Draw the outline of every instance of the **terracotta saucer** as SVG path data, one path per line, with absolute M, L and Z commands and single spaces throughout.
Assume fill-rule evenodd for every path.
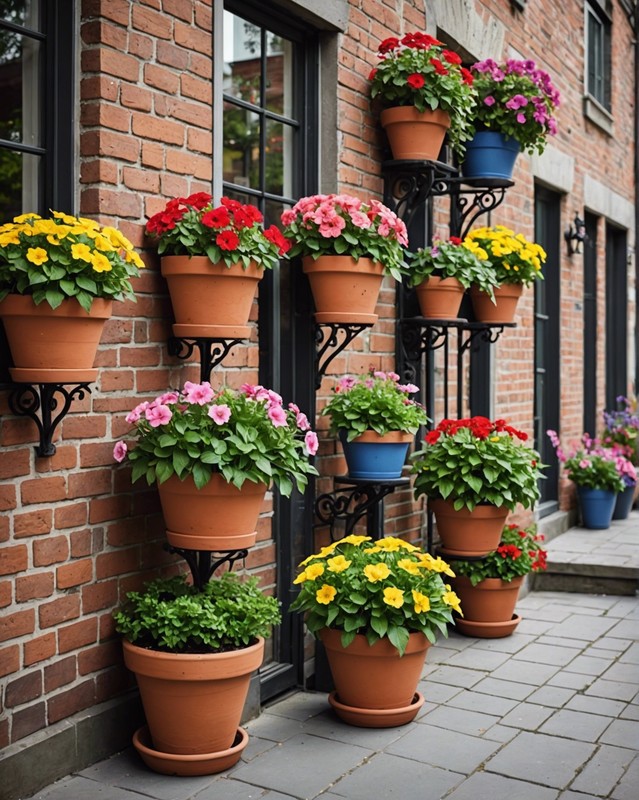
M 424 697 L 420 692 L 415 693 L 412 703 L 405 707 L 390 709 L 368 709 L 348 706 L 340 702 L 337 698 L 336 692 L 331 692 L 328 698 L 329 703 L 343 722 L 359 727 L 378 728 L 394 727 L 404 725 L 413 720 L 424 703 Z
M 147 766 L 156 772 L 168 775 L 187 776 L 196 776 L 214 774 L 227 770 L 236 764 L 248 743 L 249 738 L 247 733 L 243 728 L 239 727 L 232 747 L 226 750 L 214 753 L 185 755 L 165 753 L 152 749 L 148 726 L 142 726 L 133 735 L 133 745 Z
M 12 380 L 18 383 L 57 383 L 66 384 L 95 382 L 97 378 L 99 370 L 97 368 L 85 369 L 31 368 L 10 368 L 9 370 Z
M 314 317 L 317 324 L 329 324 L 333 323 L 338 324 L 357 324 L 374 325 L 378 319 L 378 314 L 342 312 L 315 312 Z
M 459 633 L 468 636 L 480 638 L 502 638 L 511 635 L 521 621 L 521 616 L 514 614 L 511 620 L 504 622 L 478 622 L 462 618 L 455 618 L 455 626 Z
M 172 326 L 174 336 L 178 338 L 197 338 L 242 339 L 249 339 L 251 332 L 251 327 L 240 325 L 203 325 L 183 323 L 174 323 Z

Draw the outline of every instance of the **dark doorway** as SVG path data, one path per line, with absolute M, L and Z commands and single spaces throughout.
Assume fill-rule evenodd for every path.
M 627 337 L 628 333 L 627 274 L 627 232 L 607 224 L 606 229 L 606 346 L 606 383 L 605 400 L 607 409 L 616 409 L 616 396 L 627 395 Z
M 597 237 L 598 217 L 589 213 L 585 213 L 586 237 L 584 244 L 583 266 L 584 272 L 583 307 L 583 430 L 594 436 L 597 428 Z

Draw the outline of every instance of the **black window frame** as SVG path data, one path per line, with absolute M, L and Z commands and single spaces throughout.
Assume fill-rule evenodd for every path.
M 611 109 L 611 38 L 612 32 L 611 5 L 609 0 L 591 0 L 584 5 L 585 23 L 584 33 L 585 77 L 585 90 L 586 96 L 593 100 L 609 113 Z

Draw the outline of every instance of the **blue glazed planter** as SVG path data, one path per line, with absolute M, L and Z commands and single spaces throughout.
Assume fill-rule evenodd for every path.
M 383 436 L 369 430 L 351 442 L 346 442 L 346 431 L 340 431 L 340 437 L 348 470 L 348 476 L 352 478 L 372 480 L 384 480 L 400 478 L 405 461 L 412 435 L 401 432 L 392 432 Z
M 627 487 L 625 490 L 617 494 L 616 501 L 612 517 L 613 520 L 620 520 L 627 519 L 632 508 L 635 489 L 634 485 Z
M 501 133 L 493 131 L 477 131 L 472 140 L 466 143 L 466 152 L 462 166 L 463 176 L 467 178 L 493 178 L 511 180 L 515 162 L 520 149 L 519 143 L 513 138 L 506 139 Z
M 606 529 L 610 527 L 617 496 L 616 492 L 608 490 L 594 489 L 586 487 L 578 486 L 577 491 L 581 508 L 583 527 L 590 529 Z

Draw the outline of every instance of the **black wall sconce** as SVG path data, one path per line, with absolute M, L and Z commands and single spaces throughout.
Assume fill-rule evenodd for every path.
M 575 254 L 579 254 L 583 252 L 583 243 L 586 239 L 585 223 L 576 212 L 573 222 L 567 229 L 564 234 L 567 245 L 567 251 L 569 257 Z

